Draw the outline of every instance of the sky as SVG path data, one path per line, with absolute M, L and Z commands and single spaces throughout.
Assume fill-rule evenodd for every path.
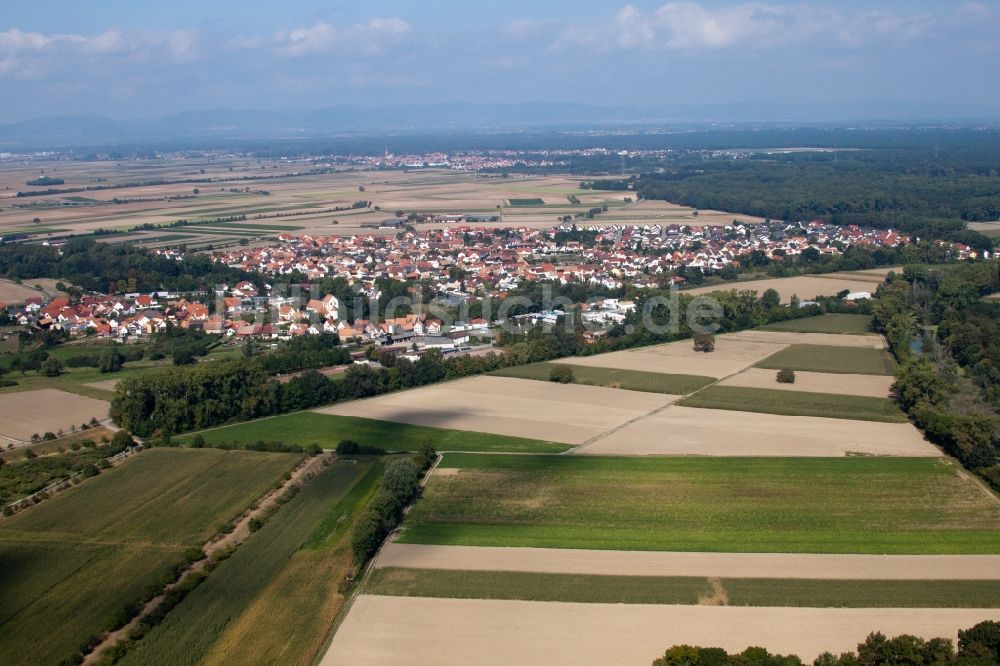
M 372 106 L 450 101 L 505 102 L 556 101 L 666 108 L 673 104 L 780 104 L 907 103 L 917 108 L 942 104 L 1000 110 L 1000 1 L 920 0 L 814 2 L 697 0 L 670 2 L 597 2 L 593 0 L 447 0 L 343 2 L 300 0 L 260 3 L 237 0 L 172 0 L 153 4 L 131 0 L 4 0 L 0 20 L 0 123 L 58 115 L 99 114 L 114 118 L 153 117 L 189 110 L 218 109 L 304 110 L 339 105 Z

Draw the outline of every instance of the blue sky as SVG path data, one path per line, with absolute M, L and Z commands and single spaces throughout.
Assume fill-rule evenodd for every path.
M 157 4 L 119 0 L 4 0 L 0 23 L 0 122 L 54 115 L 95 113 L 116 117 L 146 117 L 206 108 L 307 109 L 340 104 L 375 105 L 453 100 L 511 102 L 549 100 L 615 105 L 725 104 L 754 102 L 833 104 L 846 101 L 969 104 L 1000 109 L 1000 1 L 926 1 L 844 2 L 694 0 L 658 2 L 411 0 L 407 2 L 319 2 L 300 0 L 260 3 L 232 0 L 174 0 Z

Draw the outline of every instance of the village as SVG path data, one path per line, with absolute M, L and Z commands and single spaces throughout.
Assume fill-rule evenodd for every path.
M 501 302 L 522 284 L 541 281 L 585 285 L 601 296 L 622 290 L 698 284 L 711 274 L 731 278 L 751 261 L 778 262 L 810 252 L 815 257 L 840 254 L 852 247 L 893 248 L 911 240 L 896 231 L 837 226 L 818 221 L 798 223 L 735 224 L 724 226 L 653 225 L 637 226 L 588 224 L 565 221 L 550 229 L 498 229 L 463 227 L 439 230 L 407 228 L 391 236 L 368 235 L 326 236 L 280 234 L 278 244 L 214 253 L 213 260 L 266 277 L 299 277 L 301 287 L 290 290 L 265 284 L 263 292 L 250 281 L 218 286 L 214 292 L 170 293 L 79 294 L 77 298 L 58 297 L 46 302 L 39 296 L 7 309 L 11 323 L 26 327 L 63 330 L 71 336 L 94 335 L 124 342 L 139 340 L 173 326 L 196 329 L 228 339 L 284 339 L 307 334 L 337 333 L 342 339 L 388 343 L 414 340 L 418 347 L 435 346 L 450 351 L 469 343 L 470 337 L 488 341 L 491 321 L 478 318 L 447 321 L 421 313 L 382 317 L 374 321 L 349 311 L 336 296 L 308 287 L 322 280 L 339 278 L 371 302 L 384 299 L 377 283 L 386 279 L 424 285 L 436 300 L 455 307 L 477 297 Z M 586 305 L 584 317 L 598 328 L 622 322 L 632 303 L 608 297 Z M 530 322 L 553 323 L 558 312 L 547 311 L 518 315 Z M 955 242 L 949 247 L 957 260 L 975 256 L 975 251 Z M 180 250 L 154 250 L 173 259 L 184 256 Z

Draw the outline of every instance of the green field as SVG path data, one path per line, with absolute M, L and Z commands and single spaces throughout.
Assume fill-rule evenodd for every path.
M 677 402 L 680 406 L 753 412 L 795 416 L 809 416 L 900 423 L 907 423 L 907 417 L 894 402 L 886 398 L 794 391 L 723 386 L 708 387 L 694 395 Z
M 586 575 L 499 571 L 384 568 L 375 570 L 366 583 L 365 592 L 376 595 L 596 603 L 692 604 L 719 594 L 720 590 L 708 578 L 684 577 Z M 723 578 L 715 580 L 731 606 L 852 607 L 1000 608 L 1000 581 L 966 580 L 848 580 Z
M 455 453 L 445 455 L 440 468 L 459 468 L 458 475 L 434 475 L 403 527 L 402 542 L 454 545 L 552 547 L 599 549 L 750 552 L 861 553 L 1000 553 L 1000 503 L 962 475 L 957 466 L 944 460 L 916 458 L 626 458 L 575 456 L 498 456 Z
M 871 334 L 871 325 L 872 319 L 871 315 L 851 314 L 838 314 L 834 313 L 799 319 L 792 320 L 761 326 L 758 330 L 811 333 L 858 334 Z
M 660 373 L 575 365 L 565 365 L 573 371 L 574 383 L 617 388 L 639 391 L 679 395 L 689 394 L 714 382 L 714 378 L 691 375 Z M 501 369 L 489 374 L 501 376 L 545 381 L 549 381 L 552 368 L 561 364 L 544 362 Z
M 513 207 L 526 207 L 543 206 L 545 202 L 542 198 L 513 198 L 508 200 L 509 205 Z
M 892 375 L 895 370 L 895 362 L 887 351 L 879 349 L 836 346 L 797 344 L 788 347 L 760 361 L 755 367 L 769 369 L 781 369 L 785 368 L 802 371 L 855 374 Z
M 309 483 L 227 559 L 153 630 L 133 645 L 120 663 L 145 665 L 192 663 L 260 663 L 265 654 L 269 663 L 310 664 L 318 657 L 343 598 L 337 589 L 353 564 L 345 537 L 363 499 L 370 494 L 383 468 L 379 461 L 372 459 L 365 461 L 338 460 Z
M 441 451 L 527 452 L 532 453 L 556 453 L 568 450 L 571 446 L 558 443 L 483 433 L 405 424 L 354 417 L 323 414 L 308 411 L 279 416 L 205 431 L 201 433 L 208 444 L 229 443 L 244 445 L 260 440 L 277 441 L 304 446 L 315 443 L 325 448 L 334 448 L 342 440 L 353 440 L 365 445 L 380 447 L 390 451 L 415 451 L 423 444 L 428 442 Z M 193 434 L 177 439 L 182 443 L 191 439 Z
M 143 453 L 121 465 L 14 516 L 0 522 L 0 588 L 4 591 L 0 610 L 0 655 L 29 655 L 38 663 L 57 663 L 75 653 L 86 638 L 104 630 L 109 619 L 127 604 L 139 599 L 144 588 L 152 584 L 174 564 L 180 562 L 186 549 L 200 546 L 269 489 L 302 457 L 295 455 L 212 450 L 155 449 Z

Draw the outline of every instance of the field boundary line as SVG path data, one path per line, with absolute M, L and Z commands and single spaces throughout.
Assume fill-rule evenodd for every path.
M 689 398 L 721 382 L 745 371 L 754 365 L 752 364 L 744 367 L 723 377 L 718 378 L 713 382 L 685 395 L 676 396 L 666 404 L 651 411 L 633 418 L 585 441 L 579 445 L 557 455 L 576 454 L 581 450 L 639 421 L 658 414 L 682 400 Z M 778 353 L 791 345 L 786 344 L 773 353 Z

